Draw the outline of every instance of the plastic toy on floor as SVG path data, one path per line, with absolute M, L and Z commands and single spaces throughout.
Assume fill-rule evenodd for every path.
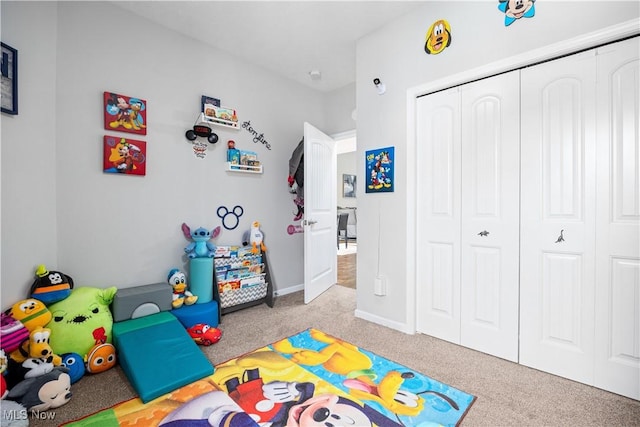
M 250 230 L 245 232 L 243 236 L 243 246 L 251 245 L 252 247 L 251 251 L 253 254 L 257 254 L 261 251 L 265 253 L 267 249 L 264 243 L 264 235 L 260 228 L 260 224 L 258 221 L 254 221 L 251 226 Z M 258 246 L 260 249 L 259 251 Z
M 210 240 L 217 237 L 220 233 L 221 227 L 219 226 L 210 231 L 201 227 L 192 231 L 190 227 L 185 223 L 182 224 L 182 230 L 184 235 L 187 239 L 194 240 L 184 250 L 189 258 L 204 257 L 212 258 L 215 253 L 216 247 Z
M 175 309 L 182 307 L 183 305 L 192 305 L 196 303 L 198 299 L 198 296 L 194 295 L 189 291 L 187 290 L 186 275 L 178 269 L 173 268 L 168 275 L 168 283 L 173 287 L 172 306 Z

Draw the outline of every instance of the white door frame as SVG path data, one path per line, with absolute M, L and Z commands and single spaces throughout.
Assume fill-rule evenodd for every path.
M 416 272 L 417 261 L 415 256 L 417 247 L 416 234 L 416 204 L 417 188 L 416 184 L 418 167 L 416 155 L 416 101 L 417 97 L 433 92 L 529 65 L 539 62 L 548 60 L 632 36 L 637 35 L 640 24 L 640 17 L 626 22 L 521 54 L 424 84 L 407 89 L 406 105 L 407 109 L 407 139 L 406 143 L 407 175 L 407 233 L 406 237 L 407 269 L 406 273 L 407 281 L 406 305 L 407 309 L 407 333 L 416 333 L 416 313 L 417 309 L 416 292 L 417 281 Z

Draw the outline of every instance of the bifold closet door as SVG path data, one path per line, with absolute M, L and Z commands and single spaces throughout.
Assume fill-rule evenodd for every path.
M 589 51 L 521 70 L 521 186 L 520 363 L 538 369 L 589 384 L 593 384 L 594 370 L 594 322 L 595 246 L 596 130 L 595 99 L 596 56 L 594 51 Z
M 596 352 L 594 385 L 635 399 L 640 400 L 640 182 L 639 176 L 640 82 L 640 38 L 633 39 L 598 48 L 597 64 L 598 98 L 597 106 L 598 128 L 597 161 L 598 167 L 596 249 Z
M 461 345 L 513 361 L 518 362 L 519 234 L 519 179 L 520 129 L 519 70 L 461 86 L 461 151 L 462 155 L 461 206 Z
M 519 123 L 519 72 L 516 71 L 422 97 L 417 102 L 417 158 L 422 177 L 418 184 L 417 211 L 418 251 L 417 256 L 418 298 L 417 331 L 517 362 L 518 352 Z
M 418 173 L 416 211 L 417 251 L 416 255 L 417 263 L 416 272 L 418 285 L 416 290 L 417 308 L 416 328 L 420 332 L 455 343 L 460 343 L 460 150 L 460 100 L 458 87 L 422 97 L 417 100 L 416 150 Z

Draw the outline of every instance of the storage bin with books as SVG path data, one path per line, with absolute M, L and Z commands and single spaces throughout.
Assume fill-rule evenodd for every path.
M 218 246 L 214 260 L 215 270 L 215 279 L 214 292 L 221 308 L 221 314 L 223 314 L 265 302 L 272 308 L 273 304 L 272 285 L 265 253 L 252 254 L 251 247 L 229 246 Z

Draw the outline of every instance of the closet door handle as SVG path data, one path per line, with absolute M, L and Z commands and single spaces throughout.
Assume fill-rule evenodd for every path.
M 317 223 L 319 221 L 313 220 L 305 220 L 304 224 L 307 225 L 312 225 Z
M 563 234 L 564 230 L 562 229 L 559 236 L 555 242 L 556 243 L 564 242 L 565 240 L 563 236 Z
M 478 235 L 482 237 L 485 237 L 489 235 L 490 233 L 486 230 L 484 230 L 478 233 Z

